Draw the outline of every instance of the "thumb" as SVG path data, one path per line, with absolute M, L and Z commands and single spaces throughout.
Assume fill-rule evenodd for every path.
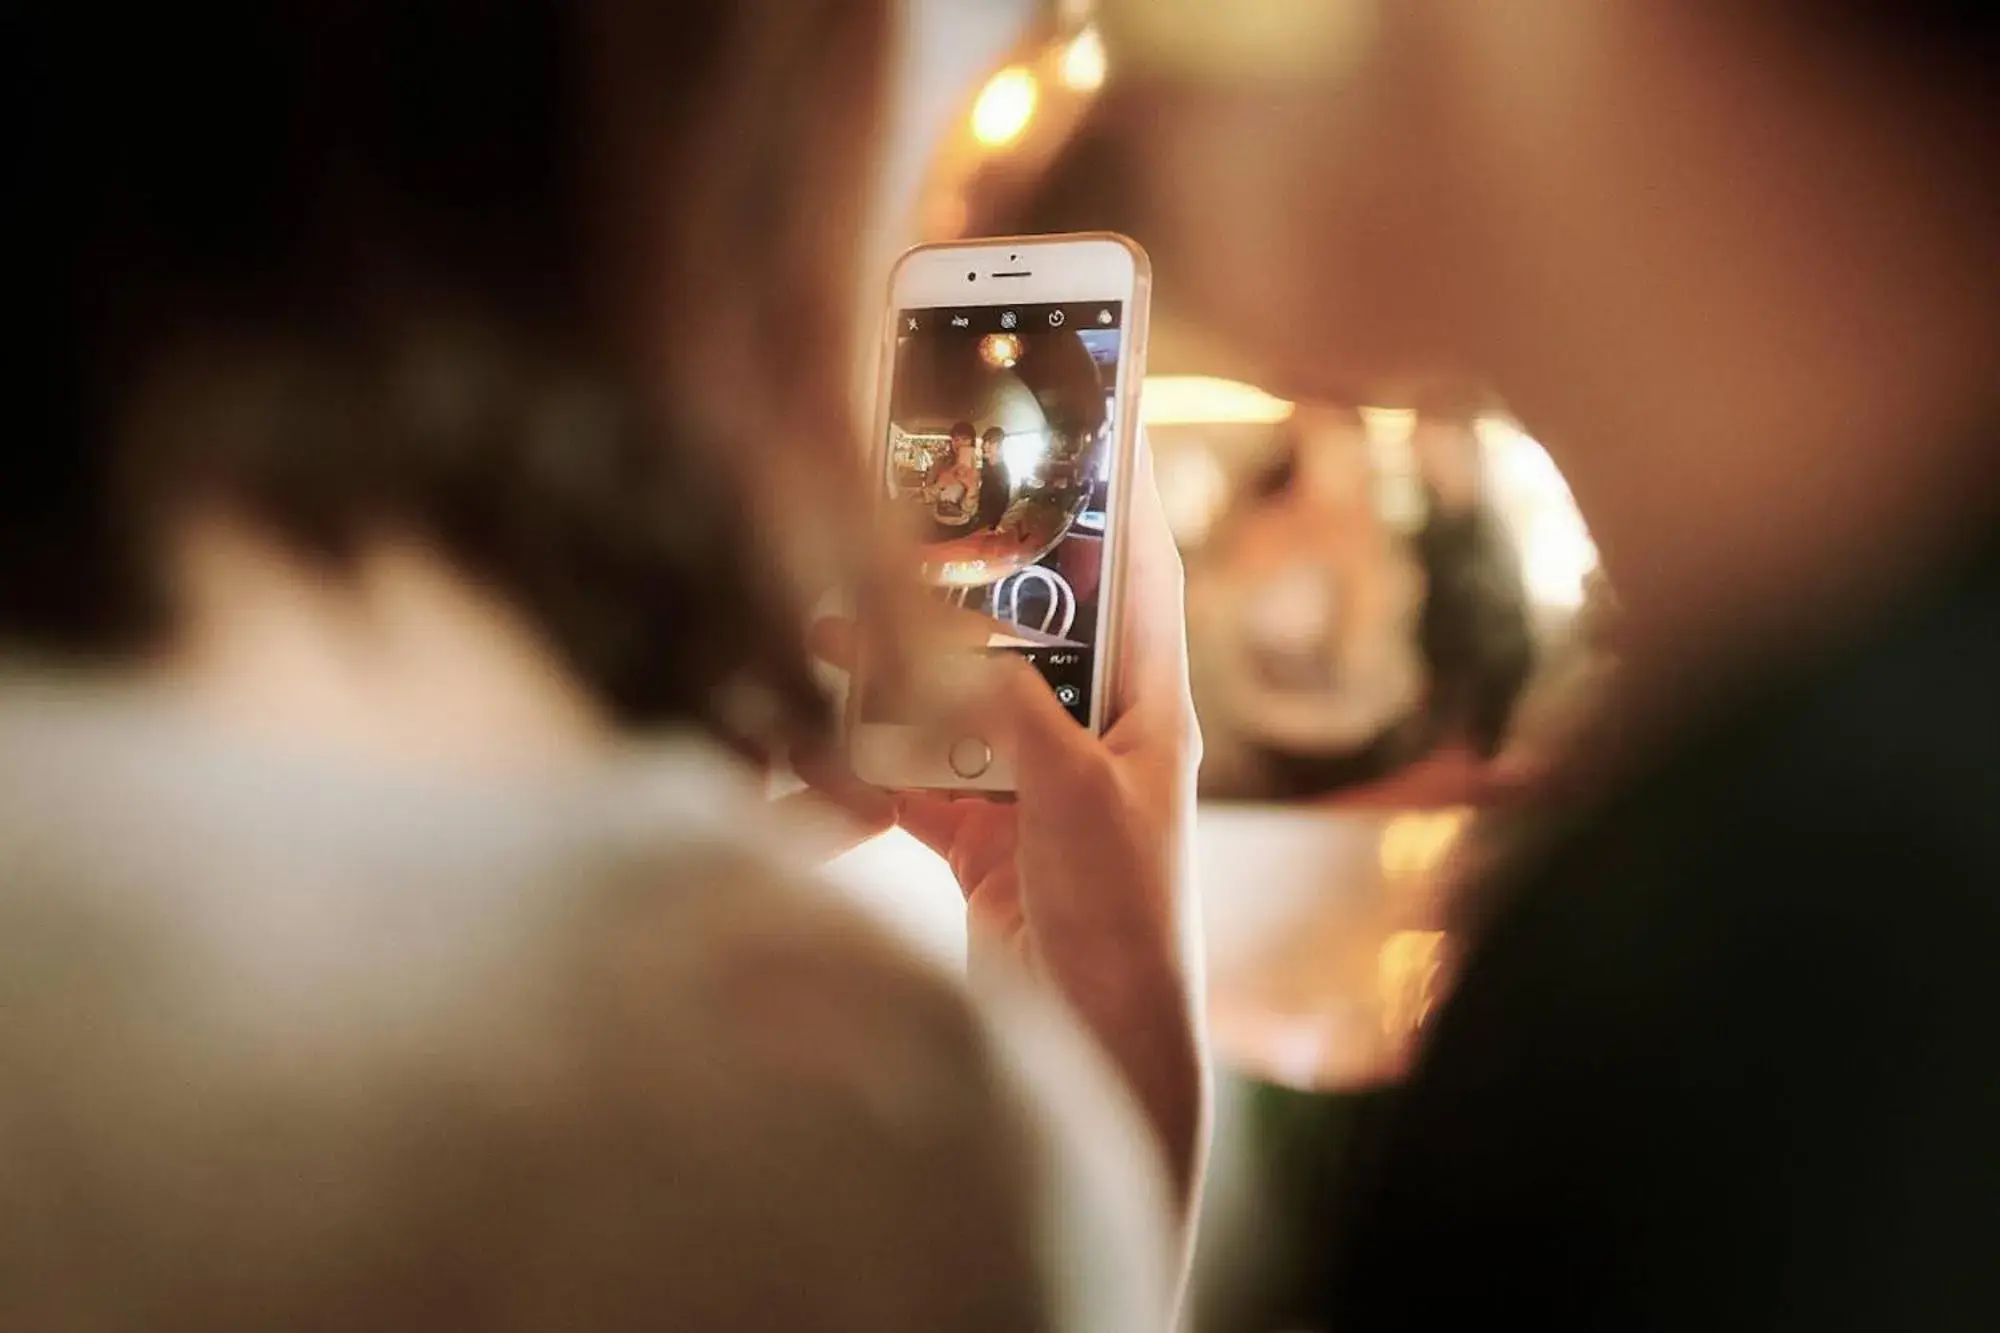
M 1100 742 L 1059 703 L 1047 681 L 1025 660 L 1016 658 L 1000 674 L 996 700 L 1004 715 L 1004 725 L 995 728 L 1001 746 L 1014 766 L 1018 800 L 1026 803 L 1065 798 L 1088 773 L 1108 762 Z

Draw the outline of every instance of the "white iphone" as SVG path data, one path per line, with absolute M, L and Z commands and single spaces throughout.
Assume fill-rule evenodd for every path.
M 950 603 L 969 633 L 962 657 L 1015 653 L 1031 662 L 1078 724 L 1100 732 L 1107 724 L 1116 659 L 1127 509 L 1144 361 L 1151 265 L 1141 247 L 1123 236 L 1097 233 L 972 241 L 920 247 L 904 256 L 893 273 L 885 327 L 873 477 L 884 520 L 915 534 L 920 576 L 933 595 Z M 1009 765 L 988 736 L 943 734 L 913 714 L 910 702 L 870 675 L 864 658 L 849 689 L 848 732 L 852 767 L 863 780 L 889 788 L 1008 793 L 1016 786 Z M 925 665 L 951 670 L 956 659 Z

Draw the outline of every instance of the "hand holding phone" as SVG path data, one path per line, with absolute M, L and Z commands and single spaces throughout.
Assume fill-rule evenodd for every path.
M 947 861 L 968 902 L 970 955 L 975 979 L 1000 955 L 1009 955 L 1056 986 L 1120 1069 L 1155 1127 L 1182 1204 L 1190 1203 L 1206 1142 L 1206 1067 L 1199 921 L 1186 870 L 1201 746 L 1188 683 L 1182 571 L 1142 442 L 1133 474 L 1122 668 L 1108 687 L 1107 711 L 1114 719 L 1102 737 L 1080 727 L 1030 665 L 1018 662 L 993 697 L 966 710 L 965 724 L 993 737 L 1018 786 L 1016 801 L 1003 803 L 947 792 L 903 792 L 885 810 L 879 792 L 857 791 L 848 775 L 833 773 L 821 794 L 871 823 L 888 815 Z M 816 625 L 814 641 L 836 665 L 852 665 L 853 635 L 837 623 Z
M 944 668 L 1001 667 L 1000 688 L 937 727 L 879 685 L 848 634 L 815 634 L 851 672 L 848 738 L 853 777 L 892 790 L 897 822 L 947 860 L 967 898 L 974 973 L 1008 953 L 1054 984 L 1116 1063 L 1156 1129 L 1186 1213 L 1206 1145 L 1206 1067 L 1198 917 L 1185 879 L 1200 744 L 1188 683 L 1182 569 L 1136 429 L 1149 282 L 1145 254 L 1124 238 L 1075 235 L 922 248 L 905 257 L 892 280 L 877 427 L 879 501 L 886 519 L 912 531 L 924 580 L 949 607 L 954 627 L 973 626 Z M 1013 792 L 1012 803 L 972 798 Z

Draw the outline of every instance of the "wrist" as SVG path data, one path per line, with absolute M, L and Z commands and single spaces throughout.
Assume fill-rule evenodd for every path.
M 1122 1076 L 1155 1133 L 1176 1203 L 1190 1217 L 1208 1141 L 1209 1069 L 1205 1019 L 1198 976 L 1171 957 L 1135 958 L 1126 966 L 1099 972 L 1087 986 L 1064 987 L 1065 999 Z

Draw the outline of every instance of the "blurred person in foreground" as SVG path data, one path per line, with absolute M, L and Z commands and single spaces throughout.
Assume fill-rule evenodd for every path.
M 1155 513 L 1137 528 L 1134 600 L 1149 623 L 1115 743 L 1083 734 L 1033 679 L 989 706 L 1023 773 L 1020 803 L 957 844 L 976 923 L 1037 972 L 979 1007 L 812 880 L 818 823 L 772 809 L 740 758 L 824 747 L 831 722 L 804 645 L 807 568 L 849 588 L 874 589 L 846 420 L 852 276 L 890 7 L 858 0 L 765 0 L 722 6 L 363 0 L 331 7 L 201 4 L 102 20 L 52 7 L 0 19 L 20 320 L 35 336 L 10 366 L 11 465 L 0 506 L 0 1306 L 10 1327 L 117 1329 L 1089 1330 L 1163 1327 L 1176 1276 L 1168 1221 L 1188 1213 L 1202 1145 L 1202 1066 L 1176 845 L 1193 763 L 1173 553 Z M 894 811 L 846 792 L 878 824 Z
M 1967 1329 L 2000 1327 L 2000 824 L 2000 551 L 1994 547 L 2000 482 L 2000 167 L 1993 155 L 2000 23 L 1990 7 L 1918 0 L 1432 3 L 1381 6 L 1371 66 L 1347 108 L 1316 234 L 1328 251 L 1305 298 L 1392 342 L 1369 350 L 1485 375 L 1565 470 L 1621 601 L 1619 747 L 1581 758 L 1586 798 L 1488 884 L 1483 925 L 1349 1209 L 1350 1235 L 1330 1261 L 1332 1329 L 1465 1329 L 1498 1319 L 1536 1329 Z

